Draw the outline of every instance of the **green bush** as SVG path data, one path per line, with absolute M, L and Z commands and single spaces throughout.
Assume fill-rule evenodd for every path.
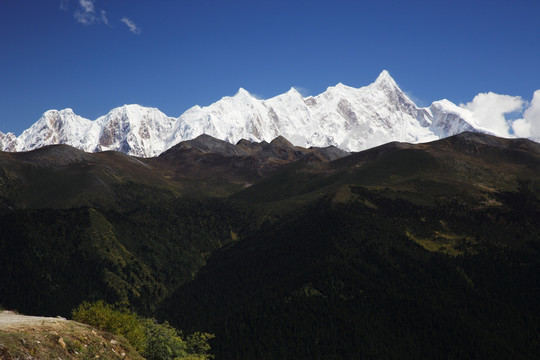
M 144 356 L 149 360 L 155 360 L 170 359 L 183 358 L 188 355 L 186 342 L 181 338 L 176 329 L 171 326 L 166 322 L 162 324 L 158 324 L 154 319 L 145 319 L 143 322 L 146 328 L 147 340 L 147 344 Z
M 100 300 L 95 302 L 85 302 L 78 306 L 72 313 L 73 319 L 77 321 L 91 325 L 101 330 L 124 336 L 138 352 L 148 360 L 202 360 L 214 358 L 209 352 L 210 348 L 208 341 L 215 335 L 197 332 L 189 336 L 184 340 L 181 333 L 166 322 L 161 324 L 152 319 L 142 318 L 132 312 L 125 306 L 118 305 L 114 306 Z
M 147 342 L 147 333 L 145 327 L 137 315 L 131 312 L 126 307 L 117 306 L 115 307 L 100 300 L 95 302 L 85 302 L 78 306 L 72 313 L 72 317 L 76 321 L 88 324 L 102 330 L 118 335 L 123 335 L 140 354 L 144 354 Z
M 188 336 L 186 341 L 187 345 L 188 353 L 197 355 L 188 359 L 203 359 L 212 358 L 208 354 L 211 349 L 209 343 L 208 345 L 208 340 L 213 339 L 216 335 L 206 333 L 196 332 Z M 195 357 L 199 355 L 201 357 Z

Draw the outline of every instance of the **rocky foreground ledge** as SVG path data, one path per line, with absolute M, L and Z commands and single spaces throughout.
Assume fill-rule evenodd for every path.
M 100 331 L 87 325 L 61 318 L 30 316 L 21 315 L 10 311 L 0 311 L 0 359 L 5 360 L 28 359 L 86 359 L 91 358 L 108 360 L 127 359 L 143 359 L 124 338 Z

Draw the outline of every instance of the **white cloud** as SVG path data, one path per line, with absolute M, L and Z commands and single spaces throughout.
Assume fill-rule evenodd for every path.
M 136 34 L 140 34 L 141 32 L 140 28 L 131 20 L 126 17 L 125 17 L 120 20 L 129 28 L 129 29 L 132 33 Z
M 80 9 L 76 10 L 74 14 L 75 19 L 80 23 L 87 25 L 94 23 L 96 20 L 94 2 L 94 0 L 79 0 Z
M 523 137 L 531 138 L 536 141 L 540 141 L 540 90 L 536 90 L 534 93 L 533 98 L 528 108 L 524 111 L 522 119 L 515 120 L 512 125 L 513 130 L 516 136 Z
M 511 127 L 505 116 L 510 113 L 521 112 L 526 102 L 519 96 L 502 95 L 491 92 L 477 94 L 472 102 L 459 105 L 463 108 L 470 110 L 478 125 L 487 129 L 499 136 L 508 137 L 512 135 L 510 133 Z
M 512 128 L 514 132 L 514 134 L 518 137 L 522 137 L 526 138 L 530 136 L 531 130 L 531 124 L 523 119 L 516 119 L 512 124 Z
M 474 97 L 473 101 L 466 104 L 461 104 L 460 107 L 470 110 L 475 123 L 501 137 L 518 137 L 529 138 L 540 142 L 540 89 L 534 92 L 533 97 L 530 103 L 524 100 L 519 96 L 502 95 L 491 92 L 487 93 L 481 93 Z M 508 114 L 514 113 L 513 119 L 508 119 Z M 519 114 L 520 118 L 515 119 L 515 113 Z
M 95 11 L 94 4 L 94 0 L 79 0 L 79 3 L 84 12 L 94 13 Z

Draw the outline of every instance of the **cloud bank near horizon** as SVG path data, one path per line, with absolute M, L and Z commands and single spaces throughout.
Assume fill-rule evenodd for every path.
M 534 92 L 532 101 L 530 103 L 523 113 L 523 118 L 515 120 L 512 124 L 513 130 L 516 136 L 531 138 L 535 140 L 540 142 L 540 89 Z
M 520 96 L 502 95 L 491 92 L 485 93 L 481 93 L 475 96 L 472 101 L 465 104 L 460 104 L 461 108 L 466 109 L 470 111 L 477 124 L 499 136 L 508 138 L 517 137 L 529 138 L 540 142 L 540 89 L 534 92 L 531 102 L 526 101 Z

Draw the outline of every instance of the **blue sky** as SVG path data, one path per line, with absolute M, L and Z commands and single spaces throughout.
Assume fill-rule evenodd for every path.
M 387 69 L 400 86 L 420 105 L 425 106 L 436 100 L 446 98 L 457 104 L 472 102 L 477 94 L 491 92 L 521 97 L 523 111 L 540 85 L 540 0 L 445 1 L 261 0 L 242 1 L 208 0 L 0 0 L 0 131 L 19 134 L 34 123 L 48 109 L 74 108 L 75 113 L 89 119 L 95 119 L 117 106 L 134 103 L 158 108 L 170 116 L 178 116 L 193 105 L 208 105 L 227 95 L 234 95 L 240 86 L 262 98 L 268 98 L 287 91 L 292 85 L 307 95 L 316 95 L 339 82 L 356 87 L 370 84 L 383 69 Z

